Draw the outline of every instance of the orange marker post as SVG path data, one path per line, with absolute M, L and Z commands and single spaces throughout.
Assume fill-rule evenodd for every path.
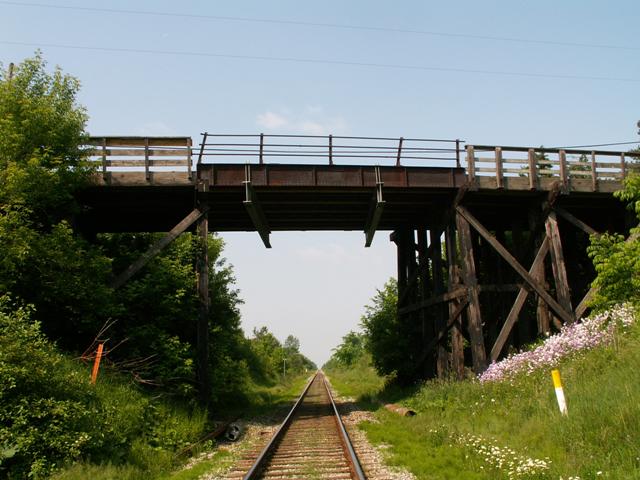
M 99 367 L 103 351 L 103 346 L 105 345 L 101 342 L 98 346 L 92 372 L 91 379 L 91 384 L 95 384 L 96 383 Z

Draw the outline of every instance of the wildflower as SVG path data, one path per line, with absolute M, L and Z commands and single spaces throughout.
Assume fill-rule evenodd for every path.
M 590 349 L 611 342 L 618 327 L 626 328 L 634 322 L 633 310 L 625 304 L 614 308 L 607 312 L 584 319 L 579 323 L 565 325 L 558 334 L 550 336 L 538 347 L 530 351 L 523 352 L 512 355 L 496 363 L 491 364 L 487 370 L 479 376 L 480 382 L 501 381 L 522 373 L 531 373 L 541 368 L 548 368 L 556 366 L 560 360 L 575 352 Z

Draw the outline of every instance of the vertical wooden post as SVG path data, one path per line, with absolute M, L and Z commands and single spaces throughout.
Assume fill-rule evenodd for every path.
M 197 284 L 199 304 L 197 327 L 197 375 L 198 379 L 200 403 L 204 406 L 208 406 L 211 401 L 211 388 L 209 362 L 209 309 L 210 305 L 209 294 L 208 223 L 208 213 L 206 213 L 198 220 L 197 227 L 197 233 L 199 246 L 196 264 Z M 205 180 L 198 185 L 198 189 L 201 194 L 208 192 L 208 182 Z
M 187 164 L 188 179 L 191 180 L 193 179 L 192 164 L 192 140 L 190 136 L 187 140 L 187 150 L 186 154 Z
M 144 154 L 145 178 L 148 182 L 150 179 L 150 168 L 149 147 L 149 139 L 147 136 L 144 140 L 145 143 L 144 148 Z
M 460 249 L 462 257 L 462 268 L 463 280 L 469 291 L 468 322 L 468 329 L 471 341 L 471 348 L 474 372 L 478 374 L 485 370 L 487 365 L 487 360 L 482 325 L 478 285 L 475 266 L 471 233 L 469 224 L 465 218 L 460 214 L 456 212 L 456 221 L 460 244 Z
M 420 300 L 427 300 L 429 293 L 428 283 L 429 279 L 429 260 L 426 256 L 427 248 L 427 235 L 425 227 L 422 226 L 417 229 L 417 241 L 418 263 L 418 267 L 420 271 L 419 279 L 420 287 Z M 426 314 L 425 309 L 420 309 L 419 315 L 421 326 L 422 342 L 424 346 L 428 343 L 426 325 Z
M 501 147 L 495 147 L 495 153 L 496 175 L 496 188 L 500 189 L 504 189 L 503 176 L 502 151 Z
M 551 242 L 551 251 L 552 267 L 556 289 L 557 299 L 560 304 L 568 312 L 573 313 L 571 302 L 571 298 L 569 286 L 559 230 L 555 212 L 551 211 L 548 216 L 545 223 L 546 232 Z
M 626 175 L 626 169 L 625 154 L 621 152 L 620 157 L 621 179 L 621 181 L 625 179 Z
M 475 189 L 476 184 L 475 157 L 474 148 L 471 144 L 466 147 L 467 153 L 467 172 L 469 184 Z
M 398 295 L 398 299 L 406 298 L 404 293 L 407 288 L 408 279 L 407 276 L 407 271 L 406 238 L 405 240 L 406 232 L 402 229 L 398 229 L 394 231 L 393 238 L 397 248 L 397 275 Z M 398 308 L 402 306 L 399 301 Z
M 596 156 L 594 151 L 592 151 L 591 154 L 591 173 L 592 185 L 592 189 L 594 192 L 598 190 L 597 173 Z
M 432 227 L 430 231 L 430 241 L 433 284 L 433 291 L 434 295 L 441 295 L 445 290 L 442 272 L 442 249 L 440 233 L 442 229 Z M 448 359 L 447 352 L 441 341 L 437 346 L 436 355 L 436 372 L 439 377 L 445 377 L 447 373 Z M 439 332 L 443 329 L 447 322 L 445 315 L 445 305 L 439 305 L 434 308 L 435 319 L 434 323 L 435 331 L 434 333 Z
M 419 279 L 421 286 L 421 300 L 425 300 L 435 292 L 431 283 L 430 264 L 430 259 L 427 255 L 427 230 L 424 225 L 418 229 L 418 253 L 420 273 Z M 421 308 L 419 312 L 422 330 L 422 347 L 427 349 L 436 334 L 436 330 L 433 321 L 433 317 L 427 309 Z M 436 373 L 436 368 L 434 352 L 427 352 L 422 371 L 425 378 L 433 378 Z
M 459 282 L 457 266 L 457 250 L 455 226 L 451 222 L 446 226 L 445 233 L 445 245 L 447 257 L 448 277 L 448 288 L 449 292 L 454 290 Z M 451 365 L 452 373 L 455 378 L 461 380 L 464 376 L 464 339 L 459 329 L 452 327 L 451 334 Z M 449 316 L 453 316 L 458 304 L 455 300 L 448 303 Z
M 528 149 L 528 154 L 529 176 L 529 186 L 530 190 L 536 190 L 538 185 L 537 176 L 537 166 L 535 157 L 535 153 L 534 149 Z
M 535 294 L 536 304 L 536 314 L 538 334 L 544 335 L 550 332 L 551 314 L 548 306 L 540 296 Z M 538 227 L 542 221 L 541 214 L 539 206 L 533 206 L 529 212 L 529 229 L 532 236 L 539 232 Z M 532 276 L 548 291 L 548 284 L 546 280 L 545 263 L 544 260 L 536 269 L 532 271 Z M 536 251 L 539 249 L 545 237 L 545 233 L 541 233 L 534 239 Z
M 560 174 L 562 185 L 562 189 L 564 193 L 568 192 L 569 188 L 569 179 L 566 160 L 566 154 L 564 150 L 559 150 L 559 160 Z
M 102 139 L 102 169 L 103 179 L 105 182 L 108 180 L 107 157 L 107 147 L 106 149 L 107 140 L 104 136 Z

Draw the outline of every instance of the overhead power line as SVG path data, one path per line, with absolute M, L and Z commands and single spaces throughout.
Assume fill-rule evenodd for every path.
M 28 2 L 21 2 L 0 0 L 0 4 L 23 7 L 59 9 L 97 13 L 104 13 L 183 18 L 268 24 L 289 25 L 340 29 L 412 34 L 481 40 L 559 46 L 624 50 L 635 51 L 640 50 L 640 47 L 620 45 L 560 41 L 540 39 L 478 35 L 454 32 L 432 31 L 378 26 L 314 22 L 291 20 L 244 17 L 194 14 L 140 10 L 117 9 L 107 8 L 56 5 Z
M 78 50 L 108 52 L 184 56 L 218 58 L 245 60 L 285 62 L 307 64 L 317 64 L 360 67 L 397 69 L 420 71 L 427 71 L 476 74 L 515 77 L 546 78 L 552 79 L 589 80 L 615 82 L 627 82 L 638 83 L 640 79 L 636 78 L 589 76 L 566 74 L 560 74 L 500 71 L 419 65 L 397 64 L 333 60 L 329 59 L 316 59 L 292 57 L 283 57 L 202 52 L 144 49 L 88 46 L 48 43 L 38 43 L 0 40 L 0 44 L 19 46 L 25 46 L 37 48 L 54 48 Z
M 630 141 L 628 142 L 605 143 L 598 144 L 582 145 L 577 145 L 557 147 L 552 147 L 552 148 L 556 149 L 560 149 L 567 148 L 565 149 L 576 148 L 599 147 L 606 146 L 629 145 L 636 144 L 640 144 L 640 141 Z

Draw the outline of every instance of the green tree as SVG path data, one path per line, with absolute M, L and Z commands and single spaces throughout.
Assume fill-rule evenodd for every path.
M 624 236 L 617 234 L 606 234 L 599 236 L 592 236 L 589 254 L 593 261 L 597 275 L 593 285 L 599 289 L 590 304 L 595 310 L 602 310 L 617 304 L 629 301 L 640 305 L 640 227 L 631 228 L 630 237 L 627 241 Z M 631 172 L 625 181 L 623 190 L 615 193 L 616 198 L 628 203 L 628 208 L 634 212 L 640 221 L 640 175 L 633 167 Z M 640 152 L 636 149 L 635 154 Z
M 284 345 L 284 349 L 285 349 L 287 353 L 292 354 L 299 353 L 300 346 L 300 342 L 299 339 L 292 335 L 289 335 L 285 340 Z
M 363 334 L 351 331 L 342 337 L 342 341 L 340 345 L 333 350 L 333 358 L 340 364 L 344 366 L 350 366 L 357 362 L 365 353 L 365 338 Z
M 365 307 L 365 313 L 360 321 L 365 333 L 367 350 L 370 352 L 374 366 L 380 375 L 394 375 L 400 383 L 407 383 L 413 380 L 415 375 L 416 347 L 413 343 L 417 337 L 410 324 L 400 321 L 397 314 L 397 281 L 392 278 L 376 294 L 372 299 L 372 303 Z
M 90 182 L 91 172 L 86 164 L 81 146 L 85 137 L 86 111 L 75 101 L 80 82 L 56 68 L 52 74 L 47 72 L 46 63 L 38 52 L 35 57 L 24 61 L 15 68 L 11 76 L 5 68 L 0 68 L 0 252 L 0 291 L 11 292 L 14 297 L 35 305 L 45 332 L 59 340 L 81 336 L 113 313 L 110 290 L 106 285 L 111 272 L 109 259 L 97 248 L 73 233 L 71 225 L 78 206 L 74 198 L 75 191 Z

